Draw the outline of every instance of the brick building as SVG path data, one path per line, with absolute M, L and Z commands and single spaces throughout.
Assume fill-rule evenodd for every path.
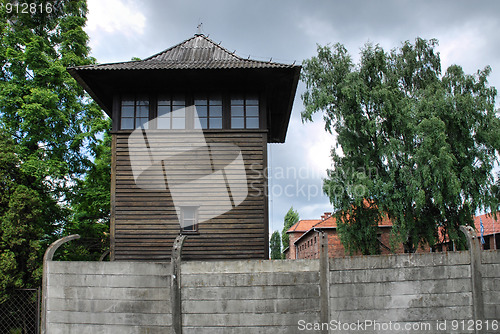
M 288 259 L 315 259 L 319 258 L 320 251 L 319 242 L 321 233 L 326 231 L 328 239 L 328 249 L 329 257 L 333 258 L 338 257 L 342 257 L 348 255 L 343 246 L 338 235 L 336 220 L 330 212 L 325 212 L 321 219 L 313 220 L 301 220 L 290 228 L 287 232 L 290 237 L 289 247 L 284 250 L 285 257 Z M 389 239 L 392 225 L 389 219 L 383 219 L 379 225 L 378 239 L 380 243 L 380 254 L 390 254 L 390 243 Z M 398 253 L 403 253 L 402 245 L 395 251 Z M 362 253 L 357 253 L 353 255 L 359 255 Z
M 500 249 L 500 221 L 500 217 L 499 215 L 498 220 L 490 214 L 483 214 L 485 215 L 475 216 L 474 221 L 475 227 L 478 232 L 478 235 L 480 235 L 480 222 L 482 221 L 484 229 L 483 236 L 484 241 L 483 248 L 484 250 L 495 249 Z
M 321 219 L 317 219 L 313 220 L 301 220 L 292 226 L 287 232 L 289 236 L 289 243 L 290 247 L 286 248 L 284 251 L 287 259 L 296 259 L 296 253 L 297 247 L 294 246 L 295 242 L 304 234 L 309 231 L 312 227 L 321 222 Z
M 289 235 L 289 247 L 284 250 L 286 259 L 317 259 L 320 255 L 320 233 L 326 232 L 328 239 L 328 252 L 330 258 L 343 257 L 347 255 L 338 235 L 336 220 L 330 212 L 325 212 L 321 219 L 311 220 L 301 220 L 291 227 L 287 232 Z M 480 236 L 480 221 L 482 220 L 484 228 L 483 236 L 485 241 L 483 245 L 483 250 L 494 249 L 500 249 L 500 222 L 498 222 L 489 214 L 486 214 L 474 217 L 474 221 L 477 232 Z M 390 245 L 390 236 L 392 225 L 390 219 L 383 219 L 378 227 L 379 231 L 377 234 L 380 246 L 380 254 L 391 254 Z M 418 247 L 417 253 L 429 252 L 454 251 L 454 246 L 445 236 L 442 241 L 431 248 L 430 246 Z M 403 253 L 404 251 L 402 244 L 395 251 L 395 253 Z M 362 255 L 359 252 L 353 255 Z

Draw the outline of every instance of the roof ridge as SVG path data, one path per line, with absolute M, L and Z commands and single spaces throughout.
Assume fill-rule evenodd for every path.
M 300 65 L 273 62 L 272 59 L 265 61 L 248 58 L 244 58 L 229 50 L 202 34 L 195 34 L 195 35 L 169 48 L 141 60 L 136 60 L 79 66 L 68 69 L 103 70 L 157 70 L 180 69 L 224 69 L 251 68 L 291 68 L 300 69 Z
M 140 62 L 150 62 L 155 61 L 154 58 L 158 57 L 171 51 L 179 47 L 183 47 L 183 45 L 196 38 L 201 37 L 207 42 L 218 48 L 229 56 L 233 57 L 234 61 L 238 61 L 254 63 L 266 64 L 270 64 L 290 66 L 290 64 L 281 63 L 277 62 L 273 62 L 272 59 L 269 61 L 258 60 L 249 58 L 244 58 L 235 53 L 236 51 L 231 52 L 231 51 L 221 45 L 221 43 L 217 43 L 208 37 L 203 34 L 195 34 L 195 35 L 173 46 L 155 54 L 139 61 Z M 212 61 L 223 61 L 227 62 L 232 60 L 224 59 L 212 59 Z M 166 62 L 170 61 L 175 62 L 175 60 L 158 60 L 158 62 Z M 211 49 L 208 47 L 195 47 L 201 49 Z M 199 61 L 204 61 L 203 59 Z
M 292 227 L 294 232 L 297 228 L 300 222 L 300 220 L 298 221 L 289 228 L 287 232 L 290 231 L 292 231 Z
M 336 221 L 336 220 L 333 216 L 333 214 L 332 214 L 328 216 L 325 216 L 325 218 L 320 219 L 320 221 L 312 226 L 313 229 L 316 226 L 329 219 L 332 218 Z
M 245 61 L 245 59 L 235 54 L 235 52 L 231 52 L 227 49 L 216 43 L 212 40 L 203 34 L 195 34 L 195 35 L 171 47 L 153 55 L 142 60 L 143 61 L 150 61 L 154 60 L 154 58 L 180 47 L 181 47 L 190 41 L 199 37 L 201 37 L 207 42 L 218 48 L 224 52 L 228 55 L 234 57 L 235 59 L 236 60 Z M 209 47 L 195 47 L 197 48 L 210 49 Z M 221 60 L 223 59 L 213 59 L 213 61 Z M 166 61 L 164 60 L 160 60 L 160 62 L 162 61 Z
M 216 43 L 212 40 L 206 36 L 202 34 L 201 37 L 205 38 L 206 40 L 222 50 L 226 52 L 232 56 L 238 59 L 239 60 L 246 60 L 236 54 L 235 51 L 231 53 L 228 49 L 220 45 L 221 43 L 218 44 Z
M 147 61 L 152 59 L 153 58 L 158 56 L 175 48 L 197 37 L 196 33 L 195 35 L 177 44 L 166 49 L 148 57 L 140 61 Z

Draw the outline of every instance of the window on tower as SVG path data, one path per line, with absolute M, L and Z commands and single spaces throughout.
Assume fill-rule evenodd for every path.
M 235 95 L 231 97 L 231 129 L 259 129 L 259 100 L 257 96 L 251 95 Z
M 158 98 L 157 115 L 158 113 L 157 122 L 157 129 L 186 129 L 186 98 L 182 95 L 160 95 Z
M 126 95 L 121 97 L 120 112 L 119 130 L 132 130 L 140 128 L 149 129 L 175 130 L 194 129 L 212 130 L 235 129 L 248 130 L 260 129 L 260 103 L 258 95 L 246 94 L 233 95 L 229 94 L 193 94 Z
M 195 97 L 194 102 L 195 109 L 198 117 L 199 123 L 195 121 L 194 127 L 197 129 L 223 129 L 223 107 L 222 98 L 219 96 L 206 96 L 202 95 Z
M 149 98 L 146 96 L 135 96 L 126 96 L 122 99 L 121 104 L 121 129 L 134 129 L 142 127 L 146 129 L 148 128 L 149 115 L 150 111 L 150 107 Z

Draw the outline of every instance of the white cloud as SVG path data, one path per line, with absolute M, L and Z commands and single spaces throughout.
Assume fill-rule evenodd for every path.
M 143 34 L 146 26 L 146 17 L 141 11 L 140 5 L 136 2 L 124 0 L 88 0 L 88 19 L 85 31 L 91 36 L 90 45 L 93 48 L 97 47 L 101 42 L 111 40 L 110 35 L 119 35 L 128 37 L 128 38 Z
M 330 153 L 331 149 L 335 146 L 335 136 L 325 131 L 323 120 L 317 119 L 314 123 L 304 124 L 304 128 L 305 135 L 310 135 L 307 140 L 307 144 L 304 148 L 307 152 L 307 161 L 314 162 L 313 168 L 315 168 L 318 174 L 326 176 L 326 169 L 330 169 L 332 166 L 332 159 Z
M 316 204 L 307 205 L 300 207 L 300 212 L 299 212 L 301 220 L 302 219 L 320 219 L 324 212 L 331 212 L 333 211 L 332 207 L 328 202 L 326 199 L 324 202 Z
M 447 34 L 440 39 L 440 45 L 439 49 L 443 68 L 442 69 L 444 72 L 451 64 L 459 64 L 463 66 L 466 66 L 474 64 L 474 66 L 479 66 L 477 60 L 480 56 L 480 52 L 484 47 L 485 42 L 477 28 L 467 25 L 466 27 L 462 27 L 460 30 L 456 29 Z

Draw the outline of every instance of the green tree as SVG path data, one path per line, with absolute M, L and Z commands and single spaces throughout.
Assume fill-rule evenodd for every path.
M 438 226 L 443 228 L 454 242 L 464 242 L 458 230 L 460 225 L 472 224 L 472 218 L 477 209 L 490 208 L 495 210 L 492 189 L 493 182 L 492 169 L 497 160 L 500 144 L 499 119 L 494 108 L 496 89 L 487 85 L 490 66 L 472 75 L 465 74 L 459 65 L 451 65 L 442 76 L 440 54 L 436 51 L 437 41 L 417 38 L 414 44 L 408 41 L 390 52 L 386 52 L 378 45 L 366 44 L 362 50 L 359 64 L 355 65 L 344 46 L 337 44 L 332 47 L 318 46 L 318 55 L 305 61 L 302 79 L 306 84 L 307 90 L 302 96 L 305 106 L 302 116 L 304 121 L 311 121 L 314 113 L 321 112 L 324 117 L 326 130 L 337 134 L 337 145 L 342 151 L 331 150 L 334 168 L 328 171 L 328 176 L 324 183 L 324 190 L 337 212 L 342 241 L 347 248 L 360 250 L 365 253 L 373 253 L 373 247 L 363 247 L 367 244 L 374 245 L 376 237 L 375 227 L 386 213 L 392 221 L 395 240 L 402 242 L 407 252 L 414 252 L 419 245 L 436 243 Z
M 63 216 L 66 209 L 57 205 L 48 186 L 25 172 L 16 151 L 17 147 L 12 139 L 0 128 L 0 303 L 7 297 L 6 292 L 7 288 L 23 288 L 36 287 L 42 277 L 41 258 L 49 236 L 55 232 L 53 225 L 47 225 L 46 221 L 57 221 L 58 217 Z
M 7 13 L 5 6 L 0 8 L 2 37 L 0 48 L 0 58 L 1 66 L 0 79 L 2 86 L 0 93 L 0 104 L 2 127 L 16 142 L 19 148 L 18 153 L 25 170 L 35 177 L 45 178 L 47 183 L 62 196 L 66 195 L 73 184 L 73 178 L 83 175 L 90 164 L 86 147 L 91 142 L 97 140 L 92 126 L 103 121 L 103 113 L 94 103 L 90 103 L 82 88 L 71 77 L 66 70 L 67 66 L 86 65 L 95 62 L 88 55 L 88 37 L 83 30 L 86 20 L 86 1 L 59 1 L 50 14 L 42 10 L 32 14 Z
M 281 244 L 281 240 L 279 231 L 274 231 L 272 235 L 271 236 L 270 242 L 271 258 L 272 260 L 281 259 L 282 259 Z
M 337 222 L 339 238 L 343 244 L 345 249 L 349 254 L 353 254 L 359 251 L 364 255 L 374 255 L 380 253 L 380 242 L 377 237 L 378 229 L 378 223 L 381 219 L 380 212 L 376 206 L 365 201 L 359 205 L 345 208 L 344 214 L 339 214 Z
M 65 230 L 67 234 L 73 234 L 78 233 L 81 237 L 82 242 L 66 243 L 58 253 L 60 259 L 65 260 L 83 260 L 87 261 L 98 260 L 104 251 L 109 248 L 110 197 L 111 173 L 111 136 L 109 132 L 110 126 L 110 119 L 103 123 L 106 130 L 102 139 L 97 141 L 96 145 L 92 146 L 91 150 L 95 159 L 88 171 L 83 179 L 77 179 L 75 190 L 71 196 L 72 210 L 72 215 L 67 225 Z
M 39 285 L 42 255 L 47 245 L 52 241 L 70 232 L 70 223 L 81 207 L 72 205 L 79 199 L 78 193 L 86 172 L 92 169 L 97 147 L 102 145 L 102 132 L 109 124 L 101 110 L 89 98 L 65 69 L 70 66 L 91 64 L 95 61 L 89 56 L 88 37 L 84 31 L 87 9 L 85 1 L 55 1 L 51 11 L 39 10 L 25 14 L 16 11 L 8 12 L 5 6 L 0 6 L 0 126 L 5 149 L 0 173 L 5 176 L 3 180 L 1 217 L 4 228 L 0 231 L 1 253 L 0 279 L 5 278 L 1 283 L 3 288 Z M 33 1 L 46 9 L 46 1 Z
M 282 231 L 282 239 L 283 249 L 285 249 L 290 246 L 289 245 L 289 235 L 286 233 L 290 227 L 291 227 L 299 221 L 299 215 L 297 211 L 294 211 L 293 206 L 288 210 L 284 218 L 284 227 Z

